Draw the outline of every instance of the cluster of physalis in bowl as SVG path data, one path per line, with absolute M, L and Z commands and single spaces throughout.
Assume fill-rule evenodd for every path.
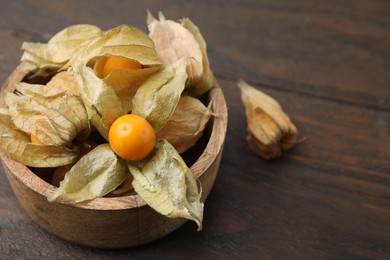
M 125 24 L 106 31 L 95 26 L 86 24 L 70 26 L 56 34 L 46 43 L 23 43 L 22 63 L 27 73 L 26 77 L 13 85 L 12 90 L 3 92 L 4 104 L 0 110 L 0 146 L 3 153 L 31 169 L 53 169 L 52 184 L 59 187 L 43 193 L 49 202 L 75 204 L 103 197 L 124 194 L 136 194 L 155 211 L 170 218 L 193 219 L 202 230 L 203 206 L 200 188 L 193 174 L 181 155 L 194 146 L 202 135 L 211 118 L 222 116 L 217 114 L 202 99 L 216 84 L 209 66 L 205 42 L 197 27 L 188 19 L 183 19 L 178 22 L 165 19 L 161 13 L 158 21 L 148 13 L 149 34 Z

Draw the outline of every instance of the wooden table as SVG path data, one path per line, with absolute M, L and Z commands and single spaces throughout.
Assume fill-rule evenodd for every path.
M 194 223 L 188 223 L 172 234 L 160 240 L 144 246 L 120 250 L 104 250 L 88 248 L 68 243 L 44 231 L 29 219 L 15 198 L 2 169 L 0 175 L 0 259 L 126 259 L 130 258 L 187 259 L 390 259 L 390 2 L 378 0 L 364 1 L 255 0 L 235 1 L 149 1 L 52 1 L 36 0 L 2 1 L 0 6 L 0 79 L 2 83 L 19 62 L 21 54 L 20 48 L 23 41 L 47 41 L 53 34 L 67 26 L 79 23 L 89 23 L 107 29 L 123 24 L 130 24 L 146 31 L 146 8 L 156 14 L 161 9 L 169 19 L 189 17 L 199 26 L 208 44 L 208 51 L 212 68 L 224 91 L 229 109 L 229 121 L 224 153 L 215 186 L 205 206 L 204 231 L 197 232 Z M 277 99 L 299 129 L 300 142 L 289 152 L 279 159 L 267 162 L 253 154 L 246 143 L 246 121 L 236 82 L 241 78 Z

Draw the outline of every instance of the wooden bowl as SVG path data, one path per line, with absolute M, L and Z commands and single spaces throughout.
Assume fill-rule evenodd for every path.
M 69 241 L 84 245 L 101 248 L 120 248 L 141 245 L 158 239 L 172 232 L 185 223 L 185 219 L 171 219 L 159 214 L 151 208 L 137 195 L 118 197 L 107 197 L 95 199 L 90 201 L 76 204 L 49 203 L 43 193 L 55 191 L 56 187 L 47 182 L 24 165 L 12 159 L 3 152 L 0 152 L 0 157 L 6 175 L 13 190 L 20 203 L 32 220 L 49 232 Z M 227 109 L 223 93 L 216 81 L 214 86 L 207 95 L 208 101 L 212 100 L 211 109 L 216 116 L 212 119 L 206 130 L 203 138 L 191 150 L 191 154 L 196 155 L 194 162 L 190 168 L 196 178 L 200 181 L 202 188 L 202 201 L 205 201 L 211 190 L 217 175 L 222 153 L 227 127 Z M 5 92 L 14 90 L 13 86 L 15 82 L 22 81 L 27 74 L 27 64 L 21 63 L 9 77 L 3 86 L 0 95 L 0 107 L 5 107 L 3 97 Z

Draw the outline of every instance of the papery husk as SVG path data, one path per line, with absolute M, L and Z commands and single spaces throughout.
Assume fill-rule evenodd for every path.
M 93 150 L 84 156 L 65 174 L 64 180 L 60 182 L 60 186 L 54 193 L 46 194 L 47 197 L 50 202 L 59 202 L 76 203 L 104 196 L 117 188 L 130 174 L 127 168 L 126 161 L 116 156 L 109 144 L 102 144 L 93 149 Z
M 133 194 L 135 193 L 133 186 L 132 187 L 133 176 L 130 174 L 123 182 L 112 191 L 105 195 L 110 197 L 115 196 L 123 196 Z M 55 170 L 52 179 L 52 185 L 58 187 L 60 186 L 60 182 L 64 180 L 65 176 L 71 169 L 75 164 L 77 162 L 70 164 L 58 167 Z M 83 156 L 87 154 L 86 152 Z
M 296 142 L 297 136 L 297 130 L 295 126 L 291 121 L 287 114 L 284 113 L 278 102 L 269 96 L 249 85 L 241 79 L 238 83 L 241 93 L 241 97 L 244 104 L 248 126 L 248 133 L 247 140 L 252 150 L 262 158 L 267 160 L 279 157 L 286 151 L 292 148 Z
M 15 85 L 16 93 L 7 92 L 5 96 L 5 102 L 8 107 L 8 111 L 12 118 L 14 124 L 22 131 L 30 135 L 34 135 L 38 142 L 42 144 L 58 146 L 62 145 L 67 146 L 77 137 L 79 139 L 84 139 L 89 135 L 90 127 L 85 109 L 83 104 L 79 97 L 72 94 L 71 92 L 49 87 L 44 85 L 35 84 L 31 84 L 20 82 Z
M 84 106 L 81 100 L 70 92 L 50 87 L 44 85 L 23 83 L 21 82 L 15 85 L 16 92 L 7 92 L 4 98 L 5 104 L 9 107 L 1 109 L 0 140 L 0 147 L 14 159 L 28 166 L 37 167 L 56 167 L 69 164 L 74 162 L 78 159 L 80 152 L 79 147 L 72 142 L 76 139 L 83 141 L 90 134 L 90 126 Z M 33 136 L 36 141 L 32 142 L 30 136 Z
M 78 147 L 73 145 L 71 146 L 61 146 L 37 144 L 30 141 L 30 136 L 24 132 L 20 130 L 14 125 L 11 117 L 8 113 L 8 109 L 0 109 L 0 148 L 13 159 L 22 163 L 25 165 L 33 167 L 55 167 L 69 164 L 77 160 L 80 153 Z
M 80 53 L 80 54 L 69 61 L 68 65 L 73 66 L 77 61 L 92 66 L 96 58 L 109 55 L 114 56 L 118 56 L 137 61 L 144 67 L 160 66 L 161 63 L 157 56 L 153 42 L 145 33 L 138 29 L 127 25 L 122 25 L 104 32 L 100 37 L 96 38 L 85 47 Z
M 158 57 L 165 66 L 168 66 L 183 58 L 187 58 L 187 72 L 188 76 L 187 85 L 190 86 L 197 84 L 201 79 L 204 72 L 204 56 L 197 40 L 191 31 L 190 31 L 181 24 L 171 20 L 166 20 L 162 12 L 159 12 L 159 20 L 155 19 L 148 11 L 147 24 L 150 32 L 149 36 L 153 39 Z
M 172 145 L 166 140 L 160 140 L 157 144 L 156 152 L 144 161 L 138 162 L 128 162 L 128 167 L 134 178 L 133 183 L 134 189 L 149 206 L 161 214 L 171 218 L 186 218 L 195 221 L 198 226 L 198 231 L 202 230 L 203 212 L 203 205 L 200 201 L 201 196 L 195 179 L 191 171 Z
M 208 57 L 207 52 L 206 42 L 200 32 L 199 28 L 188 18 L 184 18 L 180 20 L 182 26 L 192 33 L 196 40 L 199 45 L 202 55 L 203 71 L 202 75 L 199 81 L 194 82 L 189 89 L 189 93 L 194 96 L 198 96 L 202 95 L 212 88 L 214 81 L 214 76 L 211 70 Z
M 38 76 L 46 77 L 53 75 L 67 63 L 71 59 L 78 54 L 79 51 L 90 41 L 96 37 L 100 36 L 102 32 L 98 27 L 86 24 L 81 24 L 68 27 L 59 32 L 55 35 L 46 43 L 36 43 L 24 42 L 22 46 L 23 53 L 21 61 L 32 63 L 31 71 L 33 72 L 30 76 L 30 78 Z
M 60 89 L 65 91 L 69 91 L 73 93 L 75 95 L 79 95 L 78 87 L 72 71 L 61 71 L 53 76 L 50 80 L 46 85 L 47 86 Z
M 187 79 L 186 66 L 186 59 L 182 59 L 167 67 L 147 79 L 139 88 L 133 99 L 133 108 L 132 113 L 140 116 L 146 119 L 152 126 L 157 133 L 167 122 L 173 113 L 178 103 L 182 93 L 185 87 L 185 83 Z
M 74 162 L 66 165 L 65 165 L 57 167 L 54 172 L 52 179 L 52 185 L 59 187 L 60 182 L 63 180 L 67 172 L 74 166 L 77 161 Z M 77 160 L 78 160 L 83 156 L 87 154 L 97 146 L 97 145 L 94 141 L 90 140 L 82 141 L 84 142 L 80 144 L 80 155 Z
M 196 144 L 196 143 L 202 135 L 207 124 L 212 115 L 211 110 L 207 107 L 198 99 L 188 96 L 182 96 L 174 112 L 162 129 L 157 134 L 158 139 L 166 139 L 171 144 L 172 144 L 179 153 L 183 153 Z

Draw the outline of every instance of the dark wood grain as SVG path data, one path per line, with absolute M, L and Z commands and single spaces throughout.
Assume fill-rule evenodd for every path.
M 331 1 L 286 0 L 266 1 L 183 1 L 167 0 L 150 3 L 139 1 L 1 1 L 0 16 L 0 79 L 2 83 L 19 62 L 21 54 L 20 47 L 23 41 L 45 41 L 62 28 L 75 23 L 90 23 L 107 29 L 126 22 L 146 31 L 146 8 L 156 14 L 161 9 L 168 18 L 189 17 L 198 25 L 207 41 L 211 65 L 224 91 L 229 109 L 228 133 L 219 173 L 213 190 L 205 206 L 204 230 L 198 233 L 193 223 L 188 223 L 172 234 L 160 240 L 141 247 L 119 250 L 103 250 L 87 248 L 69 243 L 46 233 L 29 219 L 19 205 L 1 169 L 0 176 L 0 259 L 125 259 L 129 258 L 194 259 L 204 258 L 223 259 L 390 259 L 390 6 L 390 2 L 381 0 Z M 236 82 L 240 77 L 278 100 L 297 126 L 302 141 L 282 158 L 267 163 L 252 153 L 246 143 L 246 122 Z

